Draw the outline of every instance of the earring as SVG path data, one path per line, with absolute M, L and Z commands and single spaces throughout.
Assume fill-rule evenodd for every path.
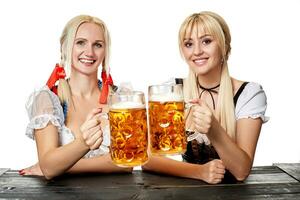
M 222 58 L 221 61 L 221 65 L 225 64 L 224 63 L 224 58 Z

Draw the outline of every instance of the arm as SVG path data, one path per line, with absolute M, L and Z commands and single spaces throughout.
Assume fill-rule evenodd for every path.
M 195 164 L 188 163 L 174 160 L 164 157 L 160 156 L 150 156 L 148 162 L 142 166 L 142 170 L 147 171 L 152 171 L 158 173 L 168 174 L 169 175 L 195 179 L 202 180 L 208 183 L 215 184 L 221 182 L 224 177 L 225 168 L 221 160 L 214 160 L 207 163 L 203 165 Z
M 109 155 L 108 154 L 102 156 L 84 159 L 81 159 L 72 166 L 67 172 L 70 173 L 83 173 L 87 172 L 96 173 L 111 173 L 118 172 L 123 173 L 121 172 L 127 173 L 131 173 L 133 169 L 134 168 L 122 168 L 117 166 L 113 164 Z M 44 176 L 44 175 L 41 170 L 39 163 L 36 163 L 36 164 L 21 170 L 19 172 L 20 175 L 29 175 L 40 176 Z
M 59 140 L 57 130 L 57 128 L 51 124 L 44 128 L 45 129 L 40 129 L 35 131 L 35 136 L 37 147 L 38 153 L 39 163 L 41 170 L 46 178 L 46 179 L 50 179 L 63 173 L 73 166 L 81 157 L 89 151 L 89 147 L 85 143 L 79 139 L 76 139 L 72 142 L 66 145 L 59 147 Z
M 262 120 L 260 118 L 256 119 L 241 119 L 237 121 L 236 126 L 236 141 L 233 140 L 226 132 L 214 116 L 213 112 L 210 109 L 205 103 L 200 100 L 196 100 L 199 104 L 193 108 L 193 116 L 192 116 L 195 127 L 198 132 L 206 134 L 209 139 L 215 148 L 227 169 L 236 177 L 236 179 L 241 181 L 247 178 L 250 172 L 254 158 L 255 150 L 262 124 Z
M 99 117 L 102 109 L 94 109 L 87 117 L 86 121 L 81 125 L 80 130 L 81 134 L 72 142 L 68 144 L 63 146 L 59 146 L 57 128 L 51 124 L 47 125 L 45 128 L 36 130 L 35 135 L 37 146 L 39 161 L 40 166 L 41 170 L 47 179 L 50 179 L 63 173 L 69 169 L 79 160 L 90 150 L 98 148 L 102 142 L 102 134 Z
M 106 155 L 90 158 L 85 159 L 81 159 L 71 168 L 70 168 L 68 172 L 71 173 L 93 172 L 95 173 L 99 172 L 104 173 L 125 172 L 132 172 L 133 168 L 125 168 L 119 167 L 113 163 L 109 154 L 106 154 Z
M 227 169 L 239 180 L 241 181 L 245 180 L 248 176 L 251 170 L 254 158 L 255 152 L 256 147 L 260 132 L 262 124 L 261 118 L 257 119 L 241 119 L 237 121 L 236 134 L 236 143 L 232 140 L 218 122 L 214 125 L 212 125 L 211 131 L 207 135 L 210 140 L 215 148 Z

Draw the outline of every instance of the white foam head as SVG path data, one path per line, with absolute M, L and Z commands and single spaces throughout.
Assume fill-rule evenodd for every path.
M 183 96 L 178 94 L 154 94 L 156 95 L 152 95 L 149 97 L 149 101 L 164 102 L 179 102 L 183 101 Z
M 111 104 L 111 109 L 130 109 L 145 108 L 145 105 L 141 103 L 137 102 L 132 102 L 126 101 L 128 102 L 119 102 L 112 105 Z
M 183 95 L 183 88 L 181 84 L 173 84 L 171 85 L 165 84 L 161 85 L 155 85 L 149 86 L 148 91 L 149 97 L 149 101 L 164 102 L 181 102 L 184 100 Z

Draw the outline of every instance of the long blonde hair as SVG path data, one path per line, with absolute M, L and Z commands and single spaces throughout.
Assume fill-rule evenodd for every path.
M 230 32 L 228 26 L 222 17 L 215 13 L 207 11 L 203 11 L 205 12 L 195 13 L 186 18 L 182 24 L 179 31 L 179 48 L 182 56 L 183 55 L 182 51 L 183 43 L 185 37 L 191 35 L 193 30 L 202 30 L 206 33 L 210 34 L 216 39 L 222 54 L 221 68 L 221 77 L 220 86 L 216 111 L 216 117 L 229 136 L 233 139 L 235 139 L 236 124 L 234 111 L 233 94 L 233 89 L 231 80 L 228 69 L 227 62 L 231 49 L 230 43 L 231 41 L 231 37 Z M 185 100 L 199 98 L 199 93 L 197 85 L 197 75 L 190 69 L 187 79 L 184 80 L 184 92 Z
M 65 68 L 67 72 L 70 72 L 71 67 L 72 63 L 72 51 L 76 34 L 78 29 L 81 24 L 86 23 L 94 23 L 98 25 L 103 30 L 105 46 L 105 55 L 104 59 L 102 63 L 102 70 L 109 72 L 108 62 L 109 58 L 110 50 L 110 38 L 108 30 L 104 22 L 96 17 L 85 15 L 80 15 L 71 19 L 66 25 L 64 29 L 60 38 L 61 52 L 61 65 Z M 60 79 L 58 86 L 58 95 L 61 103 L 66 103 L 69 105 L 74 105 L 71 97 L 71 91 L 69 85 L 65 79 Z

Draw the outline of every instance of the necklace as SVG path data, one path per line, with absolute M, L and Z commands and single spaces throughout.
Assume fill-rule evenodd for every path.
M 216 89 L 221 85 L 219 84 L 215 86 L 210 88 L 206 88 L 200 85 L 199 81 L 197 81 L 197 88 L 200 89 L 198 88 L 202 89 L 202 90 L 199 96 L 199 99 L 201 99 L 202 94 L 206 91 L 210 94 L 213 104 L 213 108 L 215 111 L 215 103 L 212 93 L 218 94 L 218 91 L 214 89 Z

